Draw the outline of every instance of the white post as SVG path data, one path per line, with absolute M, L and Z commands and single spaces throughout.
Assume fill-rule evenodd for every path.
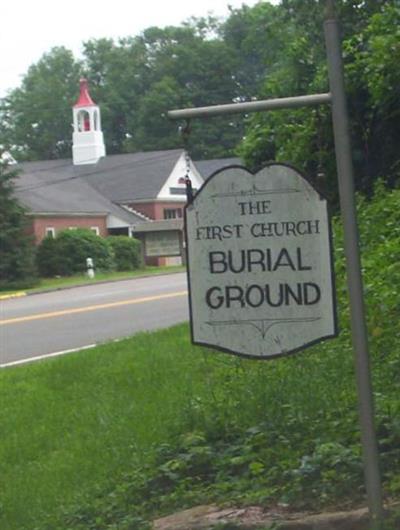
M 90 279 L 93 279 L 95 276 L 93 259 L 89 257 L 86 259 L 87 275 Z

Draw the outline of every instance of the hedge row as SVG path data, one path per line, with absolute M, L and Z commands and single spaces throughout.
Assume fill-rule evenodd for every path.
M 64 230 L 55 237 L 46 237 L 39 246 L 37 252 L 37 265 L 39 273 L 42 277 L 61 276 L 67 276 L 87 271 L 86 258 L 92 258 L 96 270 L 107 271 L 117 270 L 122 271 L 133 270 L 142 267 L 141 245 L 138 240 L 124 236 L 111 236 L 105 239 L 86 229 Z

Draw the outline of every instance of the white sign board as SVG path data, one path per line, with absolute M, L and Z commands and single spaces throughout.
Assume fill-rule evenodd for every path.
M 148 232 L 145 236 L 145 251 L 146 257 L 173 256 L 179 256 L 181 252 L 179 233 L 178 231 L 167 231 L 161 232 Z
M 194 343 L 213 347 L 248 357 L 267 358 L 290 353 L 337 334 L 330 226 L 326 200 L 315 190 L 299 172 L 287 165 L 271 164 L 254 175 L 240 166 L 226 168 L 212 175 L 185 210 L 192 339 Z

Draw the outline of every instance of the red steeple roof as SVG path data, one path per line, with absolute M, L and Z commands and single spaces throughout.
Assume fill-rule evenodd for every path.
M 81 80 L 80 78 L 80 92 L 79 97 L 74 107 L 81 107 L 94 106 L 96 105 L 91 98 L 91 97 L 89 93 L 88 82 L 86 79 L 82 78 Z

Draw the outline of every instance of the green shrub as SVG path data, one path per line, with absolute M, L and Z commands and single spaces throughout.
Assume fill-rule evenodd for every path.
M 89 257 L 93 259 L 95 269 L 104 271 L 108 271 L 113 269 L 115 265 L 112 251 L 106 240 L 86 229 L 78 229 L 74 230 L 66 230 L 59 233 L 55 239 L 48 238 L 44 239 L 38 249 L 37 258 L 37 263 L 41 276 L 52 276 L 57 275 L 66 276 L 86 271 L 86 259 Z
M 143 263 L 141 249 L 141 244 L 139 240 L 125 236 L 110 236 L 107 240 L 110 247 L 111 247 L 115 262 L 116 270 L 121 271 L 135 270 L 143 266 Z
M 37 250 L 36 258 L 37 266 L 39 272 L 41 276 L 49 277 L 59 275 L 61 257 L 58 252 L 58 241 L 51 236 L 47 236 L 47 237 L 43 239 Z

